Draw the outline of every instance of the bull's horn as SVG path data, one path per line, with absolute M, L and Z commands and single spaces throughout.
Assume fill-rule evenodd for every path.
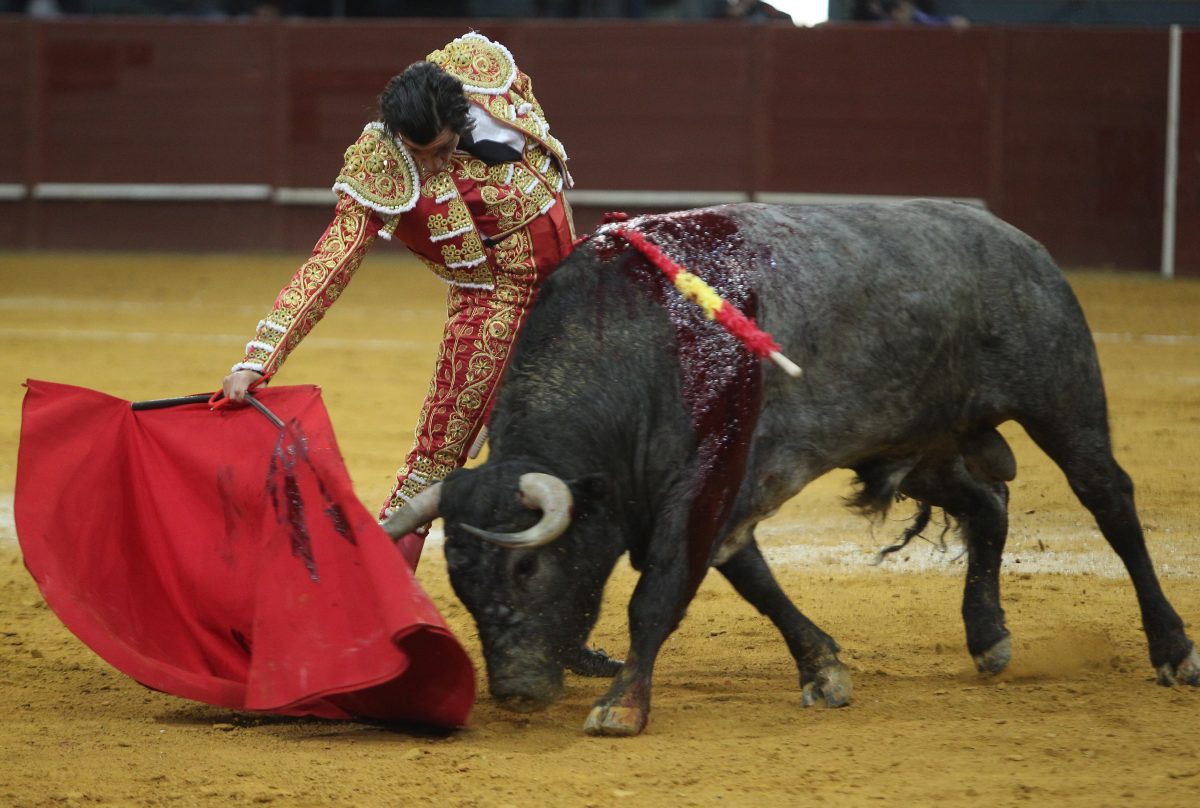
M 519 533 L 503 533 L 484 530 L 465 524 L 460 526 L 467 532 L 501 546 L 512 548 L 529 548 L 542 546 L 554 541 L 565 532 L 571 521 L 572 495 L 567 484 L 555 476 L 542 473 L 526 473 L 520 477 L 519 486 L 522 502 L 528 508 L 541 510 L 544 514 L 537 524 Z
M 417 494 L 403 506 L 394 510 L 380 525 L 394 541 L 399 539 L 440 516 L 439 507 L 442 483 L 438 482 Z

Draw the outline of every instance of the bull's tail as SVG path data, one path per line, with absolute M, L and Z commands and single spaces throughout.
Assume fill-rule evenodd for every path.
M 928 539 L 922 534 L 931 520 L 932 512 L 932 506 L 925 502 L 918 501 L 916 513 L 911 524 L 906 528 L 897 542 L 881 549 L 873 562 L 876 565 L 881 564 L 887 556 L 905 548 L 917 536 L 933 544 L 939 551 L 943 552 L 947 551 L 946 535 L 955 525 L 949 514 L 944 514 L 945 521 L 941 533 L 936 541 Z

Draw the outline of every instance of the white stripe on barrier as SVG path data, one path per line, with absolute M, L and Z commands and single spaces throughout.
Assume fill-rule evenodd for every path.
M 0 338 L 67 342 L 71 341 L 147 343 L 211 344 L 236 346 L 240 349 L 245 343 L 246 335 L 170 333 L 89 329 L 66 330 L 60 329 L 35 329 L 0 327 Z M 432 350 L 437 344 L 437 340 L 424 341 L 389 339 L 364 339 L 311 336 L 305 339 L 305 345 L 318 349 L 386 351 L 419 351 Z
M 744 192 L 726 191 L 666 191 L 638 190 L 572 190 L 565 194 L 571 205 L 606 207 L 616 207 L 629 206 L 685 208 L 750 201 L 750 195 Z
M 331 189 L 325 188 L 300 188 L 280 187 L 273 190 L 272 200 L 278 204 L 285 205 L 317 205 L 326 206 L 336 204 L 338 195 Z
M 32 197 L 38 200 L 61 201 L 269 201 L 272 195 L 272 186 L 255 184 L 231 184 L 81 183 L 39 183 L 33 187 Z
M 336 203 L 336 194 L 327 188 L 274 187 L 262 184 L 85 183 L 40 183 L 32 186 L 33 199 L 52 201 L 270 201 L 283 205 L 330 205 Z M 986 208 L 985 200 L 971 197 L 938 197 L 914 195 L 844 194 L 776 192 L 751 193 L 736 191 L 712 190 L 689 191 L 657 190 L 587 189 L 567 191 L 569 201 L 578 206 L 687 208 L 752 201 L 780 204 L 840 204 L 873 201 L 900 201 L 918 198 L 940 199 Z M 17 200 L 25 198 L 28 189 L 20 184 L 0 184 L 0 200 Z

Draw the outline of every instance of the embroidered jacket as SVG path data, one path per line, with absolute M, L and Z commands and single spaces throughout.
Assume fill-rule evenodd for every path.
M 399 138 L 388 137 L 382 122 L 371 122 L 345 153 L 344 164 L 332 189 L 340 195 L 334 220 L 311 256 L 277 298 L 272 312 L 259 323 L 254 340 L 247 344 L 245 358 L 233 368 L 273 373 L 343 291 L 377 236 L 401 241 L 443 280 L 460 287 L 495 288 L 495 273 L 505 269 L 489 259 L 489 248 L 559 203 L 561 191 L 572 185 L 562 144 L 550 134 L 543 110 L 533 94 L 530 78 L 519 70 L 506 47 L 470 32 L 426 57 L 463 82 L 466 99 L 497 123 L 521 133 L 525 144 L 520 160 L 492 165 L 465 152 L 455 151 L 446 169 L 422 178 L 414 160 Z

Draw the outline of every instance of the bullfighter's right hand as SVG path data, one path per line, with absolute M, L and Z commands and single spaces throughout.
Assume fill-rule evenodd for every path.
M 224 378 L 222 387 L 225 397 L 231 401 L 244 403 L 247 391 L 255 382 L 262 378 L 263 374 L 253 370 L 243 369 L 231 373 Z

